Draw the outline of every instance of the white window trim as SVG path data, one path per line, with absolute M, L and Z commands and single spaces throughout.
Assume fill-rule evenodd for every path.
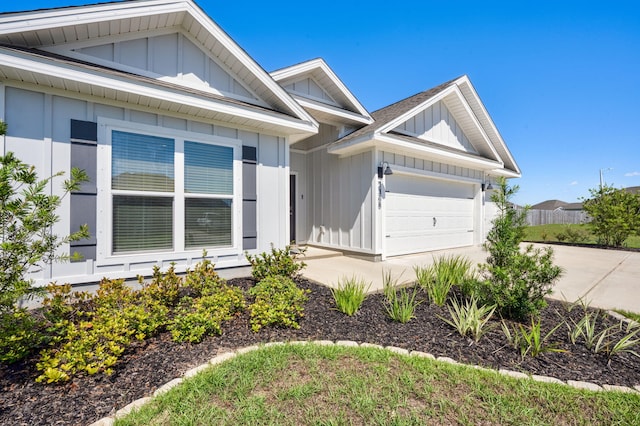
M 233 148 L 233 192 L 232 196 L 222 195 L 217 198 L 232 199 L 232 246 L 205 248 L 209 256 L 242 255 L 242 141 L 238 139 L 197 133 L 106 118 L 98 118 L 97 189 L 97 219 L 96 223 L 97 251 L 96 265 L 127 264 L 138 262 L 154 262 L 178 260 L 202 256 L 202 249 L 185 249 L 184 218 L 185 208 L 184 203 L 175 201 L 199 195 L 184 193 L 184 141 L 209 144 Z M 171 196 L 174 200 L 173 249 L 166 251 L 145 251 L 116 254 L 112 254 L 113 232 L 113 206 L 112 199 L 113 194 L 155 196 L 165 196 L 169 194 L 158 192 L 111 190 L 112 147 L 111 142 L 112 134 L 114 130 L 175 139 L 174 170 L 175 188 Z M 206 198 L 215 198 L 217 196 L 207 194 Z

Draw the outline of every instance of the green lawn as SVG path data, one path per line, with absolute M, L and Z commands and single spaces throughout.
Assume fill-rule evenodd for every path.
M 536 242 L 558 242 L 557 234 L 566 233 L 567 229 L 583 234 L 587 237 L 585 241 L 576 241 L 583 243 L 592 244 L 596 244 L 596 239 L 591 233 L 588 225 L 584 224 L 563 225 L 561 224 L 551 224 L 547 225 L 531 226 L 526 228 L 525 241 Z M 632 248 L 640 248 L 640 236 L 630 236 L 626 242 L 626 246 Z
M 518 424 L 541 425 L 640 424 L 640 394 L 584 391 L 566 386 L 505 377 L 494 372 L 438 362 L 424 358 L 397 355 L 389 351 L 375 348 L 309 345 L 282 345 L 267 347 L 241 355 L 207 370 L 154 399 L 139 410 L 117 421 L 116 425 L 272 425 L 341 425 L 358 424 L 391 425 L 454 424 L 471 425 L 480 423 L 486 425 Z

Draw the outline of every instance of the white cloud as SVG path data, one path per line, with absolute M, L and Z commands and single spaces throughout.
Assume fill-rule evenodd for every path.
M 640 171 L 635 171 L 633 172 L 625 173 L 625 175 L 623 176 L 629 177 L 640 176 Z
M 568 185 L 573 186 L 578 185 L 578 181 L 573 181 Z

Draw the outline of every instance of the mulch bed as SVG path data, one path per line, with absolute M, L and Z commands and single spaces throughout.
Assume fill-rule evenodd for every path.
M 165 332 L 131 347 L 121 359 L 113 375 L 82 376 L 62 385 L 47 385 L 35 383 L 36 372 L 34 360 L 9 366 L 0 366 L 0 425 L 86 425 L 113 413 L 133 400 L 150 395 L 155 389 L 193 367 L 203 363 L 220 353 L 262 342 L 302 340 L 349 340 L 387 345 L 428 352 L 436 356 L 446 356 L 461 362 L 495 368 L 502 368 L 555 377 L 564 380 L 578 380 L 604 384 L 631 386 L 640 384 L 640 358 L 627 354 L 618 355 L 609 360 L 606 355 L 593 353 L 581 344 L 571 345 L 566 326 L 561 326 L 551 340 L 568 353 L 545 353 L 535 358 L 527 357 L 522 360 L 519 352 L 508 346 L 497 320 L 492 322 L 494 327 L 477 343 L 461 336 L 437 316 L 449 317 L 447 309 L 425 302 L 418 306 L 415 318 L 406 324 L 396 323 L 389 319 L 383 306 L 383 296 L 379 294 L 369 296 L 360 311 L 351 318 L 335 310 L 330 290 L 307 280 L 300 280 L 300 286 L 311 290 L 300 329 L 266 328 L 257 333 L 250 331 L 248 313 L 225 324 L 223 336 L 209 337 L 199 344 L 180 344 L 172 342 L 169 334 Z M 569 313 L 562 303 L 551 300 L 541 316 L 544 334 L 562 321 L 579 321 L 583 313 L 581 307 L 576 307 Z M 228 281 L 245 289 L 254 284 L 251 278 Z M 605 322 L 610 325 L 618 324 L 617 320 L 605 316 Z

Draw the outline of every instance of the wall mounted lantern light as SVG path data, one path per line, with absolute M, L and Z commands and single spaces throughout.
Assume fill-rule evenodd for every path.
M 483 183 L 481 185 L 482 192 L 486 191 L 487 190 L 493 190 L 493 186 L 492 186 L 491 182 L 490 182 L 485 183 L 487 184 Z
M 378 178 L 381 179 L 383 178 L 383 175 L 392 175 L 393 173 L 392 169 L 390 167 L 388 162 L 384 161 L 378 166 L 377 171 Z

